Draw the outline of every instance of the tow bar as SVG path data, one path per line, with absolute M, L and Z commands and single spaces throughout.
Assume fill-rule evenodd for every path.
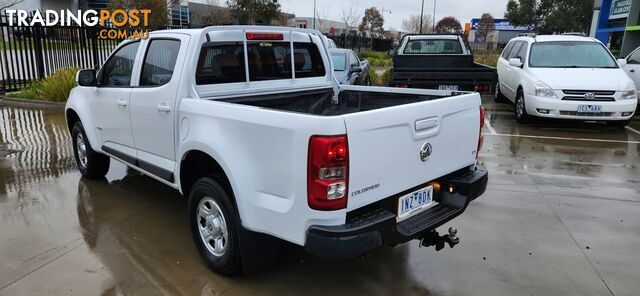
M 444 248 L 446 242 L 449 244 L 450 248 L 452 248 L 460 242 L 460 238 L 456 236 L 457 234 L 457 229 L 451 226 L 448 230 L 449 234 L 440 236 L 438 232 L 433 230 L 428 233 L 420 239 L 419 247 L 426 247 L 435 246 L 436 251 L 439 251 Z

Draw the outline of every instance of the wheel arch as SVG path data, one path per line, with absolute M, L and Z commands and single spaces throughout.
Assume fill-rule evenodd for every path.
M 217 160 L 208 153 L 199 149 L 191 149 L 183 153 L 179 166 L 179 172 L 180 190 L 184 196 L 188 196 L 193 185 L 199 178 L 210 176 L 220 184 L 228 195 L 232 198 L 232 201 L 237 208 L 233 187 L 227 171 L 223 167 Z

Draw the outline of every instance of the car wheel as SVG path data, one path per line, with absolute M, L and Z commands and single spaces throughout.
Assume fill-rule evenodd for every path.
M 629 124 L 631 120 L 622 120 L 618 121 L 608 121 L 605 123 L 609 126 L 614 127 L 623 128 Z
M 501 103 L 506 102 L 506 98 L 500 90 L 499 83 L 500 82 L 497 82 L 495 87 L 494 98 L 494 102 L 499 103 Z
M 72 137 L 74 154 L 77 166 L 82 175 L 83 176 L 90 179 L 99 179 L 104 177 L 108 172 L 110 164 L 110 160 L 108 156 L 98 153 L 92 149 L 82 124 L 79 120 L 75 124 L 72 130 Z
M 238 225 L 239 221 L 230 198 L 219 183 L 213 179 L 205 177 L 196 181 L 192 188 L 189 198 L 189 219 L 193 239 L 201 256 L 209 268 L 215 272 L 224 275 L 232 275 L 241 271 L 240 249 L 238 235 Z
M 517 93 L 515 105 L 515 111 L 514 109 L 516 121 L 520 123 L 525 123 L 529 122 L 530 118 L 531 117 L 527 114 L 524 96 L 523 92 L 521 90 Z

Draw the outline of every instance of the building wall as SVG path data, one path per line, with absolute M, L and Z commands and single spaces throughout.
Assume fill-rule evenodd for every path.
M 597 27 L 593 36 L 608 46 L 614 54 L 621 56 L 625 56 L 640 45 L 640 0 L 628 0 L 631 4 L 628 17 L 619 19 L 614 19 L 610 20 L 610 15 L 612 2 L 617 0 L 602 0 L 594 2 L 594 16 L 597 15 Z

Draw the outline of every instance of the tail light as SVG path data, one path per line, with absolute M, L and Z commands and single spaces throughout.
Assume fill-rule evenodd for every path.
M 396 84 L 395 87 L 400 88 L 408 88 L 408 85 L 406 84 Z
M 313 209 L 326 211 L 343 209 L 346 208 L 348 196 L 348 148 L 346 135 L 339 135 L 335 136 L 311 136 L 309 143 L 308 168 L 307 190 L 308 192 L 308 206 Z
M 484 138 L 482 134 L 482 130 L 485 124 L 485 111 L 483 106 L 481 104 L 479 108 L 480 114 L 480 127 L 478 144 L 476 154 L 476 159 L 478 158 L 480 151 L 482 147 Z
M 246 33 L 246 39 L 249 40 L 283 40 L 285 36 L 281 33 Z
M 490 90 L 490 85 L 477 85 L 474 87 L 476 92 L 480 92 L 482 93 L 489 92 Z

